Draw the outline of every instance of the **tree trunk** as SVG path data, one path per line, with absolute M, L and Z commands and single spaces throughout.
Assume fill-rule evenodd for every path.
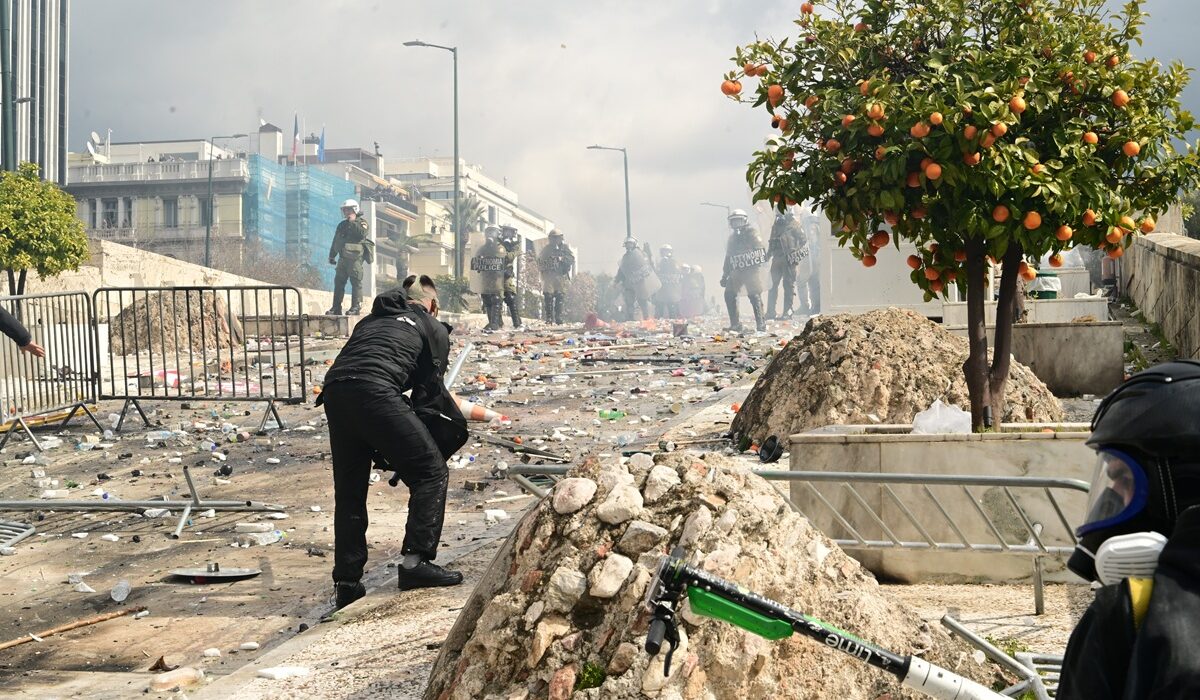
M 989 391 L 990 386 L 987 356 L 988 346 L 986 327 L 986 288 L 984 283 L 987 270 L 986 255 L 986 245 L 983 239 L 973 239 L 966 242 L 966 263 L 969 355 L 964 364 L 963 369 L 969 392 L 973 431 L 980 432 L 985 428 L 985 407 L 990 406 Z
M 16 295 L 22 295 L 25 293 L 25 289 L 28 269 L 22 269 L 19 274 L 17 285 Z
M 1011 367 L 1012 337 L 1012 329 L 1017 310 L 1017 290 L 1020 265 L 1024 256 L 1022 247 L 1013 241 L 1003 257 L 1003 267 L 998 296 L 995 330 L 995 344 L 991 367 L 988 373 L 988 386 L 993 419 L 998 426 L 1006 412 L 1005 391 Z
M 17 296 L 16 287 L 16 280 L 15 271 L 12 269 L 7 269 L 8 284 L 9 288 L 8 294 L 11 296 Z

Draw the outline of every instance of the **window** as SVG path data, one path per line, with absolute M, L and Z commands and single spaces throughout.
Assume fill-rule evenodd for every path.
M 131 228 L 133 224 L 133 220 L 134 216 L 133 212 L 134 202 L 133 198 L 125 196 L 123 204 L 124 206 L 122 216 L 122 227 L 127 228 Z
M 178 227 L 178 198 L 162 198 L 163 220 L 162 225 L 166 228 L 174 228 Z
M 99 200 L 95 199 L 87 199 L 88 219 L 88 228 L 93 229 L 97 228 L 97 224 L 99 207 Z
M 209 225 L 209 219 L 210 211 L 209 204 L 210 200 L 206 197 L 198 197 L 197 200 L 199 208 L 199 223 L 201 226 L 205 226 Z
M 487 222 L 493 225 L 497 223 L 497 208 L 493 205 L 489 205 L 487 208 Z
M 118 198 L 105 198 L 101 200 L 102 206 L 102 210 L 100 228 L 116 228 L 118 224 Z

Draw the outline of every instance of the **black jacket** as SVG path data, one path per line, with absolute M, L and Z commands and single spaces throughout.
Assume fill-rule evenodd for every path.
M 1135 628 L 1129 590 L 1126 582 L 1101 588 L 1072 634 L 1065 655 L 1061 683 L 1056 696 L 1060 700 L 1126 700 L 1200 698 L 1200 505 L 1184 510 L 1160 557 L 1146 614 L 1139 628 Z
M 395 289 L 378 295 L 374 300 L 370 315 L 359 322 L 326 375 L 325 384 L 352 379 L 367 381 L 393 388 L 400 394 L 430 380 L 431 365 L 419 366 L 424 345 L 422 330 L 425 324 L 408 302 L 403 290 Z
M 23 347 L 29 344 L 32 339 L 30 332 L 22 325 L 18 319 L 5 309 L 0 308 L 0 332 L 2 332 L 14 341 L 18 346 Z

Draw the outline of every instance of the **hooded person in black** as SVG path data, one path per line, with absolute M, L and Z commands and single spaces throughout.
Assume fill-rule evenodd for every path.
M 335 546 L 333 576 L 338 609 L 365 595 L 361 579 L 367 559 L 367 498 L 373 456 L 385 461 L 410 490 L 409 511 L 398 578 L 401 589 L 461 584 L 462 575 L 434 564 L 444 518 L 448 476 L 445 454 L 405 393 L 420 388 L 424 397 L 444 375 L 449 344 L 446 330 L 430 316 L 437 300 L 430 291 L 417 286 L 413 300 L 400 288 L 376 296 L 370 315 L 359 322 L 327 374 L 319 403 L 323 403 L 329 424 L 335 491 Z

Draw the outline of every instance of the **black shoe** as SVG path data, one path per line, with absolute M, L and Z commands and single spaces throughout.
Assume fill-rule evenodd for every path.
M 326 311 L 325 315 L 330 316 L 338 316 L 342 315 L 341 310 L 336 308 L 332 308 Z
M 361 313 L 361 308 L 358 306 L 354 306 L 349 308 L 346 315 L 351 315 L 349 316 L 357 315 Z
M 451 571 L 429 561 L 422 561 L 412 568 L 399 567 L 398 576 L 398 586 L 400 590 L 410 590 L 420 588 L 453 586 L 463 582 L 463 575 L 459 572 Z
M 364 586 L 360 581 L 351 583 L 341 582 L 335 582 L 335 610 L 339 610 L 347 606 L 366 595 L 366 591 Z

